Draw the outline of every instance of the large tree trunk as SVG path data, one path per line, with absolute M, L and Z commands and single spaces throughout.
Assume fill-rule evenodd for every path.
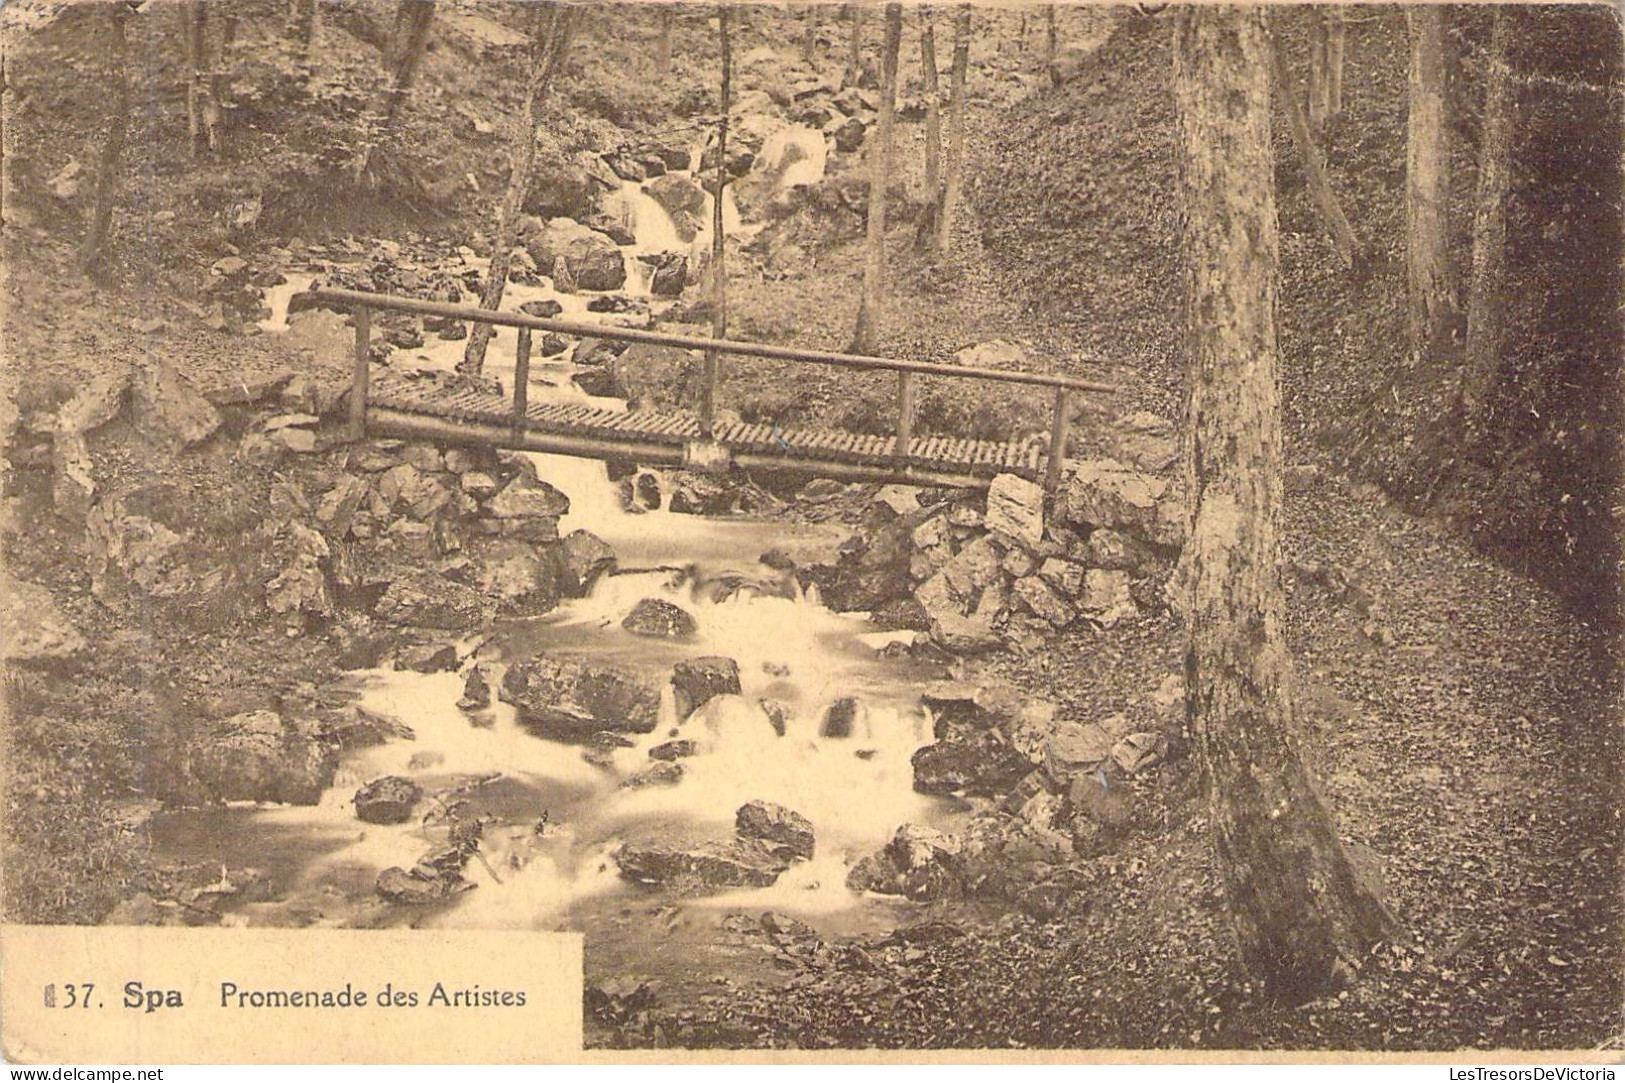
M 875 347 L 877 327 L 882 316 L 885 294 L 885 239 L 888 189 L 893 153 L 893 132 L 902 18 L 901 4 L 895 1 L 887 4 L 880 101 L 874 136 L 869 148 L 870 182 L 868 195 L 866 253 L 861 299 L 851 349 L 855 353 L 872 353 Z
M 1304 111 L 1278 41 L 1272 40 L 1270 49 L 1275 82 L 1285 105 L 1308 188 L 1339 258 L 1345 268 L 1352 269 L 1360 264 L 1360 253 L 1358 240 L 1330 185 L 1321 151 Z M 1311 85 L 1310 96 L 1312 101 L 1316 92 Z
M 1407 216 L 1408 326 L 1412 364 L 1436 360 L 1450 339 L 1457 312 L 1456 281 L 1450 253 L 1448 212 L 1451 183 L 1447 94 L 1450 57 L 1446 29 L 1447 7 L 1423 4 L 1406 9 L 1410 27 L 1409 100 L 1406 209 Z
M 1479 151 L 1471 271 L 1467 304 L 1467 329 L 1464 398 L 1468 423 L 1481 432 L 1485 424 L 1489 398 L 1499 374 L 1504 331 L 1506 218 L 1512 143 L 1515 124 L 1509 53 L 1515 17 L 1512 9 L 1496 6 L 1487 67 L 1482 133 Z
M 972 23 L 971 4 L 960 5 L 955 14 L 954 47 L 951 67 L 948 124 L 948 141 L 944 184 L 940 208 L 937 218 L 937 234 L 936 249 L 940 254 L 951 241 L 953 224 L 961 198 L 965 134 L 966 85 L 968 70 L 968 54 Z
M 1356 963 L 1385 928 L 1385 912 L 1359 885 L 1297 752 L 1292 734 L 1278 535 L 1281 500 L 1281 426 L 1276 344 L 1277 232 L 1270 133 L 1268 36 L 1259 8 L 1192 6 L 1178 9 L 1175 35 L 1175 93 L 1178 112 L 1182 245 L 1187 259 L 1186 337 L 1190 359 L 1183 470 L 1190 507 L 1182 571 L 1188 719 L 1197 738 L 1216 843 L 1244 965 L 1275 995 L 1298 1000 L 1325 989 L 1344 960 Z
M 372 123 L 373 133 L 363 144 L 356 157 L 354 172 L 358 179 L 366 175 L 374 149 L 386 138 L 412 85 L 426 49 L 435 13 L 436 0 L 400 0 L 385 57 L 387 85 Z
M 573 5 L 550 2 L 536 5 L 531 75 L 527 84 L 523 112 L 514 121 L 510 145 L 510 173 L 493 237 L 489 268 L 479 306 L 490 311 L 499 310 L 508 277 L 524 201 L 534 166 L 536 144 L 545 116 L 545 102 L 556 71 L 568 47 L 579 9 Z M 482 372 L 487 347 L 493 330 L 490 324 L 474 323 L 457 371 L 475 376 Z
M 710 272 L 713 338 L 726 338 L 727 322 L 725 199 L 728 171 L 727 141 L 731 104 L 731 65 L 730 10 L 726 4 L 719 6 L 718 17 L 721 70 L 720 100 L 715 189 L 712 202 L 712 249 Z M 709 438 L 712 433 L 716 407 L 716 389 L 719 378 L 720 354 L 708 349 L 705 353 L 700 411 L 703 436 Z
M 123 151 L 126 143 L 130 109 L 130 94 L 125 23 L 131 11 L 124 3 L 106 4 L 105 28 L 112 97 L 107 130 L 97 164 L 93 204 L 87 230 L 78 253 L 78 265 L 82 274 L 94 277 L 99 273 L 111 224 Z
M 939 239 L 936 222 L 941 212 L 942 195 L 940 173 L 941 144 L 940 91 L 931 10 L 927 5 L 920 8 L 922 80 L 926 111 L 925 124 L 925 212 L 921 220 L 919 237 L 933 250 L 937 250 Z

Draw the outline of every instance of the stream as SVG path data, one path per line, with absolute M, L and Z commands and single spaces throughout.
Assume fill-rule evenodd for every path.
M 863 614 L 834 614 L 788 575 L 759 561 L 772 548 L 803 561 L 840 543 L 836 528 L 624 509 L 603 462 L 532 453 L 539 475 L 572 499 L 559 532 L 588 529 L 616 549 L 620 571 L 601 578 L 587 598 L 565 602 L 541 619 L 500 625 L 489 637 L 464 643 L 465 667 L 490 662 L 494 690 L 504 665 L 539 651 L 665 672 L 683 659 L 718 654 L 738 662 L 743 696 L 715 699 L 677 728 L 669 687 L 654 731 L 615 751 L 608 768 L 585 761 L 582 746 L 535 737 L 500 700 L 473 716 L 458 708 L 465 674 L 364 669 L 346 677 L 361 707 L 400 720 L 416 737 L 349 753 L 331 787 L 314 807 L 242 806 L 165 813 L 153 822 L 153 846 L 162 860 L 254 866 L 267 877 L 254 900 L 238 899 L 224 917 L 232 925 L 371 925 L 576 930 L 587 934 L 589 974 L 628 975 L 699 987 L 721 975 L 769 977 L 771 964 L 720 933 L 729 913 L 777 911 L 808 921 L 826 936 L 888 929 L 908 918 L 911 903 L 851 892 L 844 884 L 850 864 L 881 847 L 903 823 L 945 824 L 956 815 L 950 802 L 915 794 L 910 756 L 932 738 L 931 720 L 918 703 L 918 686 L 930 677 L 914 663 L 879 654 L 888 643 L 913 633 L 876 633 Z M 770 887 L 692 897 L 622 881 L 611 854 L 628 836 L 729 839 L 738 807 L 752 799 L 778 803 L 810 819 L 817 838 L 814 858 L 793 865 Z M 358 820 L 351 801 L 359 785 L 384 775 L 410 776 L 429 796 L 475 777 L 501 775 L 463 794 L 468 813 L 489 818 L 480 854 L 463 873 L 476 887 L 442 904 L 414 908 L 385 904 L 373 892 L 378 873 L 389 866 L 409 867 L 447 837 L 444 823 L 421 823 L 430 801 L 406 824 L 382 827 Z M 684 246 L 661 206 L 630 181 L 605 201 L 634 234 L 624 294 L 642 298 L 657 312 L 670 302 L 650 297 L 643 253 L 704 248 L 708 236 Z M 669 599 L 696 617 L 698 635 L 683 641 L 644 638 L 623 630 L 620 623 L 639 599 Z M 573 380 L 570 351 L 532 362 L 530 401 L 572 401 L 625 410 L 619 400 L 591 398 Z M 622 781 L 653 763 L 648 750 L 679 733 L 698 742 L 678 785 L 622 789 Z M 593 293 L 557 293 L 545 278 L 539 286 L 509 284 L 502 309 L 551 298 L 563 306 L 562 319 L 591 322 L 612 318 L 586 310 Z M 267 293 L 269 334 L 287 330 L 289 300 L 316 276 L 293 272 Z M 422 348 L 401 352 L 411 366 L 451 369 L 465 344 L 431 337 Z M 515 331 L 498 327 L 488 349 L 486 370 L 509 386 L 514 376 Z M 819 736 L 825 709 L 846 696 L 861 703 L 849 738 Z M 790 708 L 782 737 L 755 704 L 767 696 Z M 798 159 L 778 172 L 804 184 L 816 172 Z M 746 232 L 730 199 L 724 215 L 730 230 Z

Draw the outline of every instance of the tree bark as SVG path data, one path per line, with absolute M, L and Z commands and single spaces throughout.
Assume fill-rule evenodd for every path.
M 354 167 L 355 176 L 359 179 L 367 173 L 373 152 L 387 135 L 413 83 L 427 46 L 436 8 L 436 0 L 400 0 L 385 56 L 385 64 L 388 81 L 380 105 L 375 111 L 372 134 L 366 139 L 357 155 Z
M 970 4 L 962 4 L 955 13 L 954 48 L 951 68 L 948 125 L 948 140 L 943 191 L 937 221 L 936 249 L 939 253 L 946 249 L 951 240 L 953 224 L 961 198 L 965 133 L 966 85 L 968 70 L 969 41 L 972 29 L 972 10 Z
M 1276 343 L 1277 233 L 1270 134 L 1269 37 L 1259 8 L 1191 6 L 1178 9 L 1175 33 L 1175 95 L 1178 112 L 1182 247 L 1186 255 L 1186 336 L 1190 356 L 1183 470 L 1190 505 L 1181 574 L 1186 643 L 1187 712 L 1201 758 L 1212 826 L 1244 966 L 1275 996 L 1298 1001 L 1325 990 L 1344 965 L 1356 964 L 1385 929 L 1386 913 L 1358 884 L 1328 813 L 1314 791 L 1292 736 L 1278 536 L 1281 500 L 1281 416 Z
M 845 71 L 843 75 L 843 86 L 858 86 L 862 73 L 862 37 L 863 9 L 859 3 L 847 3 L 846 8 L 846 16 L 850 24 L 848 53 Z
M 93 277 L 99 272 L 111 226 L 112 214 L 117 193 L 119 171 L 126 142 L 130 110 L 130 93 L 125 22 L 131 11 L 124 3 L 107 4 L 105 24 L 112 96 L 107 131 L 97 163 L 94 200 L 87 231 L 80 248 L 77 261 L 81 274 Z
M 731 67 L 730 8 L 725 4 L 719 6 L 718 18 L 721 65 L 720 111 L 717 146 L 716 181 L 712 204 L 712 249 L 710 273 L 712 316 L 712 337 L 725 339 L 727 330 L 727 311 L 725 227 L 725 196 L 728 177 L 727 139 L 731 106 Z M 716 406 L 716 389 L 719 377 L 720 356 L 713 350 L 706 350 L 704 357 L 701 412 L 702 434 L 709 439 L 713 428 Z
M 1451 184 L 1447 106 L 1449 47 L 1446 29 L 1447 8 L 1439 5 L 1417 5 L 1406 9 L 1410 29 L 1409 98 L 1406 207 L 1407 217 L 1408 329 L 1412 364 L 1437 360 L 1449 341 L 1458 310 L 1456 276 L 1450 254 L 1448 212 Z
M 922 219 L 920 236 L 926 240 L 933 251 L 938 250 L 940 237 L 935 224 L 941 212 L 942 196 L 940 173 L 941 145 L 940 86 L 935 49 L 932 13 L 928 5 L 920 8 L 921 59 L 926 113 L 925 122 L 925 213 Z
M 493 237 L 490 265 L 479 306 L 489 311 L 498 311 L 504 294 L 525 197 L 534 167 L 536 143 L 545 117 L 545 104 L 555 73 L 568 47 L 579 9 L 573 5 L 548 2 L 536 6 L 531 77 L 527 83 L 523 113 L 515 120 L 510 145 L 510 173 Z M 473 324 L 458 371 L 476 376 L 482 372 L 487 348 L 493 329 L 488 323 Z
M 1482 133 L 1479 151 L 1471 269 L 1467 303 L 1466 378 L 1463 397 L 1469 425 L 1482 432 L 1487 421 L 1489 398 L 1499 375 L 1504 334 L 1506 209 L 1510 185 L 1511 151 L 1515 124 L 1509 47 L 1514 30 L 1513 10 L 1498 6 L 1494 9 L 1492 36 L 1488 55 Z
M 885 241 L 888 187 L 893 153 L 893 132 L 902 18 L 902 5 L 894 0 L 886 5 L 886 23 L 882 62 L 882 83 L 874 139 L 870 146 L 870 178 L 867 215 L 866 256 L 860 304 L 850 352 L 873 353 L 886 292 L 884 279 L 886 274 Z
M 1284 101 L 1308 188 L 1319 212 L 1323 224 L 1343 266 L 1351 270 L 1359 266 L 1361 259 L 1358 240 L 1329 182 L 1321 152 L 1305 115 L 1278 39 L 1269 43 L 1275 83 Z M 1310 96 L 1312 100 L 1315 92 L 1311 86 Z

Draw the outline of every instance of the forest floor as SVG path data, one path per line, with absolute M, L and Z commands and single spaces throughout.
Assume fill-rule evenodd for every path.
M 1551 590 L 1484 557 L 1443 524 L 1398 512 L 1376 489 L 1337 475 L 1327 453 L 1304 442 L 1287 448 L 1289 460 L 1314 467 L 1288 488 L 1285 537 L 1302 746 L 1355 853 L 1383 881 L 1396 932 L 1349 990 L 1291 1010 L 1270 1004 L 1237 975 L 1194 762 L 1187 756 L 1135 787 L 1132 827 L 1059 921 L 1047 922 L 948 904 L 918 907 L 915 933 L 840 942 L 833 965 L 793 966 L 782 981 L 724 990 L 697 1004 L 661 1004 L 635 1027 L 599 1029 L 599 1042 L 800 1046 L 1004 1046 L 1424 1048 L 1617 1047 L 1621 1030 L 1620 741 L 1614 637 L 1576 616 Z M 5 560 L 9 573 L 47 588 L 98 649 L 21 741 L 57 747 L 59 757 L 15 766 L 8 791 L 7 912 L 91 922 L 142 883 L 141 857 L 113 838 L 124 804 L 92 786 L 95 773 L 140 777 L 151 724 L 171 705 L 208 693 L 242 705 L 308 699 L 336 667 L 343 634 L 298 636 L 272 624 L 193 629 L 112 615 L 90 597 L 80 532 L 48 510 L 49 492 L 25 485 L 8 489 Z M 7 401 L 25 413 L 52 408 L 101 368 L 158 354 L 207 389 L 252 382 L 288 368 L 338 375 L 345 365 L 330 343 L 217 332 L 159 289 L 130 294 L 65 286 L 72 251 L 63 243 L 7 239 L 6 356 L 27 359 L 30 377 Z M 894 229 L 893 297 L 884 352 L 935 359 L 996 338 L 1019 343 L 1040 368 L 1121 383 L 1117 399 L 1079 404 L 1080 451 L 1097 451 L 1108 418 L 1137 409 L 1175 410 L 1166 375 L 1093 359 L 1099 338 L 1035 316 L 975 225 L 939 266 L 913 252 L 912 222 Z M 1173 618 L 1158 614 L 1110 635 L 1067 633 L 1034 652 L 1000 655 L 985 670 L 1068 707 L 1109 714 L 1148 694 L 1180 664 L 1181 638 Z M 856 218 L 789 277 L 741 276 L 729 298 L 739 335 L 827 348 L 845 347 L 861 261 Z M 132 479 L 178 486 L 197 507 L 218 501 L 222 516 L 259 514 L 217 498 L 245 485 L 230 458 L 173 457 L 129 434 L 99 464 L 110 488 Z M 796 388 L 797 408 L 851 423 L 873 390 L 829 379 Z M 999 112 L 976 113 L 971 171 L 997 169 L 983 157 Z M 89 763 L 78 746 L 106 752 L 105 732 L 117 731 L 122 764 Z M 13 718 L 28 717 L 31 678 L 7 683 Z M 766 368 L 750 393 L 784 395 L 782 374 Z M 1001 419 L 1030 424 L 1033 404 L 1008 402 Z

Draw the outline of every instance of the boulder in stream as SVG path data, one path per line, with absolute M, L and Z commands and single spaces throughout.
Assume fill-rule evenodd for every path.
M 857 697 L 847 696 L 835 701 L 826 709 L 819 731 L 821 737 L 828 739 L 844 739 L 852 736 L 858 721 L 863 714 L 863 704 Z
M 812 823 L 803 816 L 784 806 L 755 799 L 736 810 L 736 834 L 743 839 L 756 839 L 775 847 L 785 856 L 809 860 L 814 854 L 815 838 Z
M 412 780 L 402 776 L 385 776 L 367 783 L 356 791 L 353 801 L 357 817 L 364 822 L 376 824 L 400 824 L 410 820 L 414 807 L 421 798 L 423 790 Z
M 740 672 L 737 662 L 730 658 L 715 656 L 708 656 L 679 662 L 674 666 L 672 675 L 677 721 L 682 722 L 717 695 L 737 695 L 741 693 Z
M 997 796 L 1009 791 L 1037 766 L 993 731 L 940 741 L 921 747 L 913 754 L 914 790 L 929 794 L 963 793 L 970 796 Z
M 848 871 L 847 886 L 853 890 L 905 896 L 915 901 L 929 901 L 951 897 L 960 893 L 960 842 L 955 837 L 923 826 L 907 824 L 899 828 L 891 842 L 880 852 L 860 860 Z
M 709 840 L 691 843 L 680 840 L 628 841 L 613 855 L 622 878 L 635 883 L 690 894 L 709 894 L 731 889 L 771 886 L 790 863 L 776 848 L 758 839 Z
M 698 626 L 693 616 L 675 604 L 660 598 L 644 598 L 639 601 L 622 621 L 622 627 L 633 634 L 647 637 L 688 639 L 697 634 Z
M 531 225 L 530 231 L 522 235 L 521 242 L 539 268 L 554 268 L 556 280 L 560 269 L 580 289 L 602 291 L 620 289 L 627 278 L 624 257 L 612 238 L 563 216 L 550 219 L 544 226 Z
M 332 782 L 337 766 L 336 744 L 321 738 L 313 726 L 290 722 L 271 710 L 251 710 L 220 721 L 217 732 L 191 751 L 190 772 L 207 800 L 273 802 L 313 806 Z
M 578 529 L 567 535 L 559 545 L 560 567 L 559 583 L 561 592 L 565 597 L 585 597 L 599 577 L 615 568 L 618 561 L 614 549 L 600 538 L 585 529 Z
M 491 691 L 485 665 L 477 664 L 471 668 L 465 681 L 464 691 L 456 706 L 465 711 L 473 711 L 482 710 L 489 707 L 491 702 Z
M 498 698 L 518 708 L 520 721 L 544 736 L 564 740 L 586 740 L 601 731 L 624 733 L 649 733 L 657 724 L 661 693 L 661 685 L 648 675 L 629 668 L 602 662 L 537 656 L 511 665 L 502 679 Z

